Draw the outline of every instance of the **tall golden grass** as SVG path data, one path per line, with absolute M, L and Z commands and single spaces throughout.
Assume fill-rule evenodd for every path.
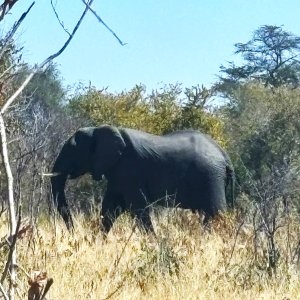
M 106 239 L 99 230 L 96 216 L 86 221 L 81 215 L 76 217 L 74 233 L 68 232 L 62 223 L 51 220 L 40 221 L 32 233 L 19 239 L 17 248 L 19 266 L 17 287 L 19 299 L 27 299 L 28 284 L 26 276 L 22 269 L 28 272 L 32 270 L 44 270 L 55 280 L 48 295 L 48 299 L 80 300 L 85 299 L 245 299 L 300 299 L 300 274 L 297 263 L 298 256 L 297 245 L 299 238 L 299 226 L 296 220 L 291 218 L 276 233 L 276 246 L 279 254 L 275 269 L 268 266 L 267 239 L 261 232 L 255 232 L 252 222 L 243 220 L 235 214 L 230 214 L 213 221 L 208 228 L 203 228 L 199 222 L 199 217 L 194 214 L 172 211 L 156 220 L 155 225 L 156 235 L 139 230 L 128 216 L 124 215 L 119 218 Z M 0 221 L 0 238 L 7 233 L 7 223 L 3 215 Z M 0 262 L 2 269 L 7 255 L 7 248 L 1 247 Z

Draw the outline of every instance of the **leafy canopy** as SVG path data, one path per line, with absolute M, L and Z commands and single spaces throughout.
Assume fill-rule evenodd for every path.
M 252 80 L 258 81 L 262 83 L 266 86 L 277 87 L 284 85 L 298 87 L 300 82 L 300 63 L 299 59 L 300 49 L 300 38 L 286 31 L 281 27 L 269 25 L 264 25 L 254 31 L 252 39 L 246 43 L 239 43 L 235 44 L 235 54 L 240 54 L 245 63 L 238 67 L 234 62 L 230 62 L 228 67 L 222 65 L 220 69 L 223 76 L 220 76 L 220 80 L 219 87 L 222 87 Z
M 226 139 L 223 130 L 223 122 L 213 112 L 209 111 L 205 105 L 208 95 L 208 90 L 203 87 L 194 87 L 183 92 L 179 84 L 166 86 L 158 90 L 154 90 L 150 95 L 146 95 L 145 86 L 136 86 L 132 90 L 118 94 L 114 94 L 108 93 L 104 90 L 100 91 L 94 88 L 89 89 L 71 99 L 70 106 L 72 112 L 82 115 L 91 120 L 94 125 L 104 124 L 104 123 L 118 126 L 134 128 L 156 134 L 163 134 L 182 129 L 198 129 L 211 135 L 222 144 L 226 144 Z

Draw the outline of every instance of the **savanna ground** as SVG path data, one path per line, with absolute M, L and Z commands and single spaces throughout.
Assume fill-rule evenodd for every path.
M 259 225 L 259 216 L 253 210 L 243 214 L 232 212 L 213 221 L 208 228 L 203 228 L 199 223 L 199 216 L 190 212 L 174 211 L 168 210 L 158 216 L 155 220 L 156 235 L 147 233 L 138 229 L 126 214 L 120 217 L 106 239 L 99 230 L 99 223 L 96 214 L 88 220 L 80 216 L 76 217 L 74 233 L 68 232 L 59 220 L 45 218 L 39 222 L 32 232 L 28 232 L 18 240 L 17 248 L 19 266 L 28 272 L 32 270 L 44 270 L 55 280 L 48 295 L 49 299 L 207 299 L 299 299 L 300 295 L 299 250 L 299 221 L 294 214 L 289 213 L 276 220 L 276 228 L 274 236 L 275 252 L 271 252 L 270 239 L 265 229 Z M 26 299 L 28 287 L 27 278 L 23 270 L 19 269 L 17 291 L 20 299 Z M 4 237 L 7 232 L 7 222 L 3 214 L 0 220 L 0 236 Z M 2 247 L 0 257 L 1 269 L 6 260 L 7 249 Z M 276 259 L 269 259 L 274 254 Z

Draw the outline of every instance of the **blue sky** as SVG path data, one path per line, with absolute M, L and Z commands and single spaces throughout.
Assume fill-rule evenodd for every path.
M 234 53 L 234 44 L 238 42 L 246 42 L 252 37 L 252 32 L 262 25 L 284 25 L 284 29 L 300 36 L 300 24 L 299 20 L 300 0 L 205 0 L 189 0 L 185 1 L 173 0 L 94 0 L 93 7 L 105 21 L 127 45 L 122 47 L 111 34 L 89 13 L 74 39 L 63 54 L 55 60 L 67 86 L 81 82 L 86 85 L 90 83 L 100 89 L 107 86 L 110 92 L 118 92 L 131 89 L 135 84 L 145 84 L 148 92 L 165 84 L 180 82 L 185 88 L 198 84 L 203 84 L 208 87 L 216 80 L 220 65 L 233 60 L 237 62 L 238 58 Z M 62 46 L 68 37 L 59 25 L 51 8 L 50 0 L 36 0 L 36 4 L 25 20 L 17 36 L 17 42 L 24 47 L 24 59 L 32 64 L 39 63 Z M 71 30 L 82 12 L 83 6 L 81 0 L 54 0 L 58 12 L 66 27 Z M 27 0 L 19 0 L 4 23 L 6 30 L 32 2 Z

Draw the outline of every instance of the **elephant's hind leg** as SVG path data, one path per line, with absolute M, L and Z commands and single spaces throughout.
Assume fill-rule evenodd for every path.
M 201 204 L 198 206 L 201 206 L 201 210 L 204 212 L 205 216 L 203 222 L 203 226 L 207 226 L 210 220 L 221 213 L 225 211 L 227 207 L 226 205 L 225 188 L 224 179 L 220 176 L 215 176 L 206 182 L 205 189 L 204 187 L 201 193 L 199 190 L 199 196 Z

